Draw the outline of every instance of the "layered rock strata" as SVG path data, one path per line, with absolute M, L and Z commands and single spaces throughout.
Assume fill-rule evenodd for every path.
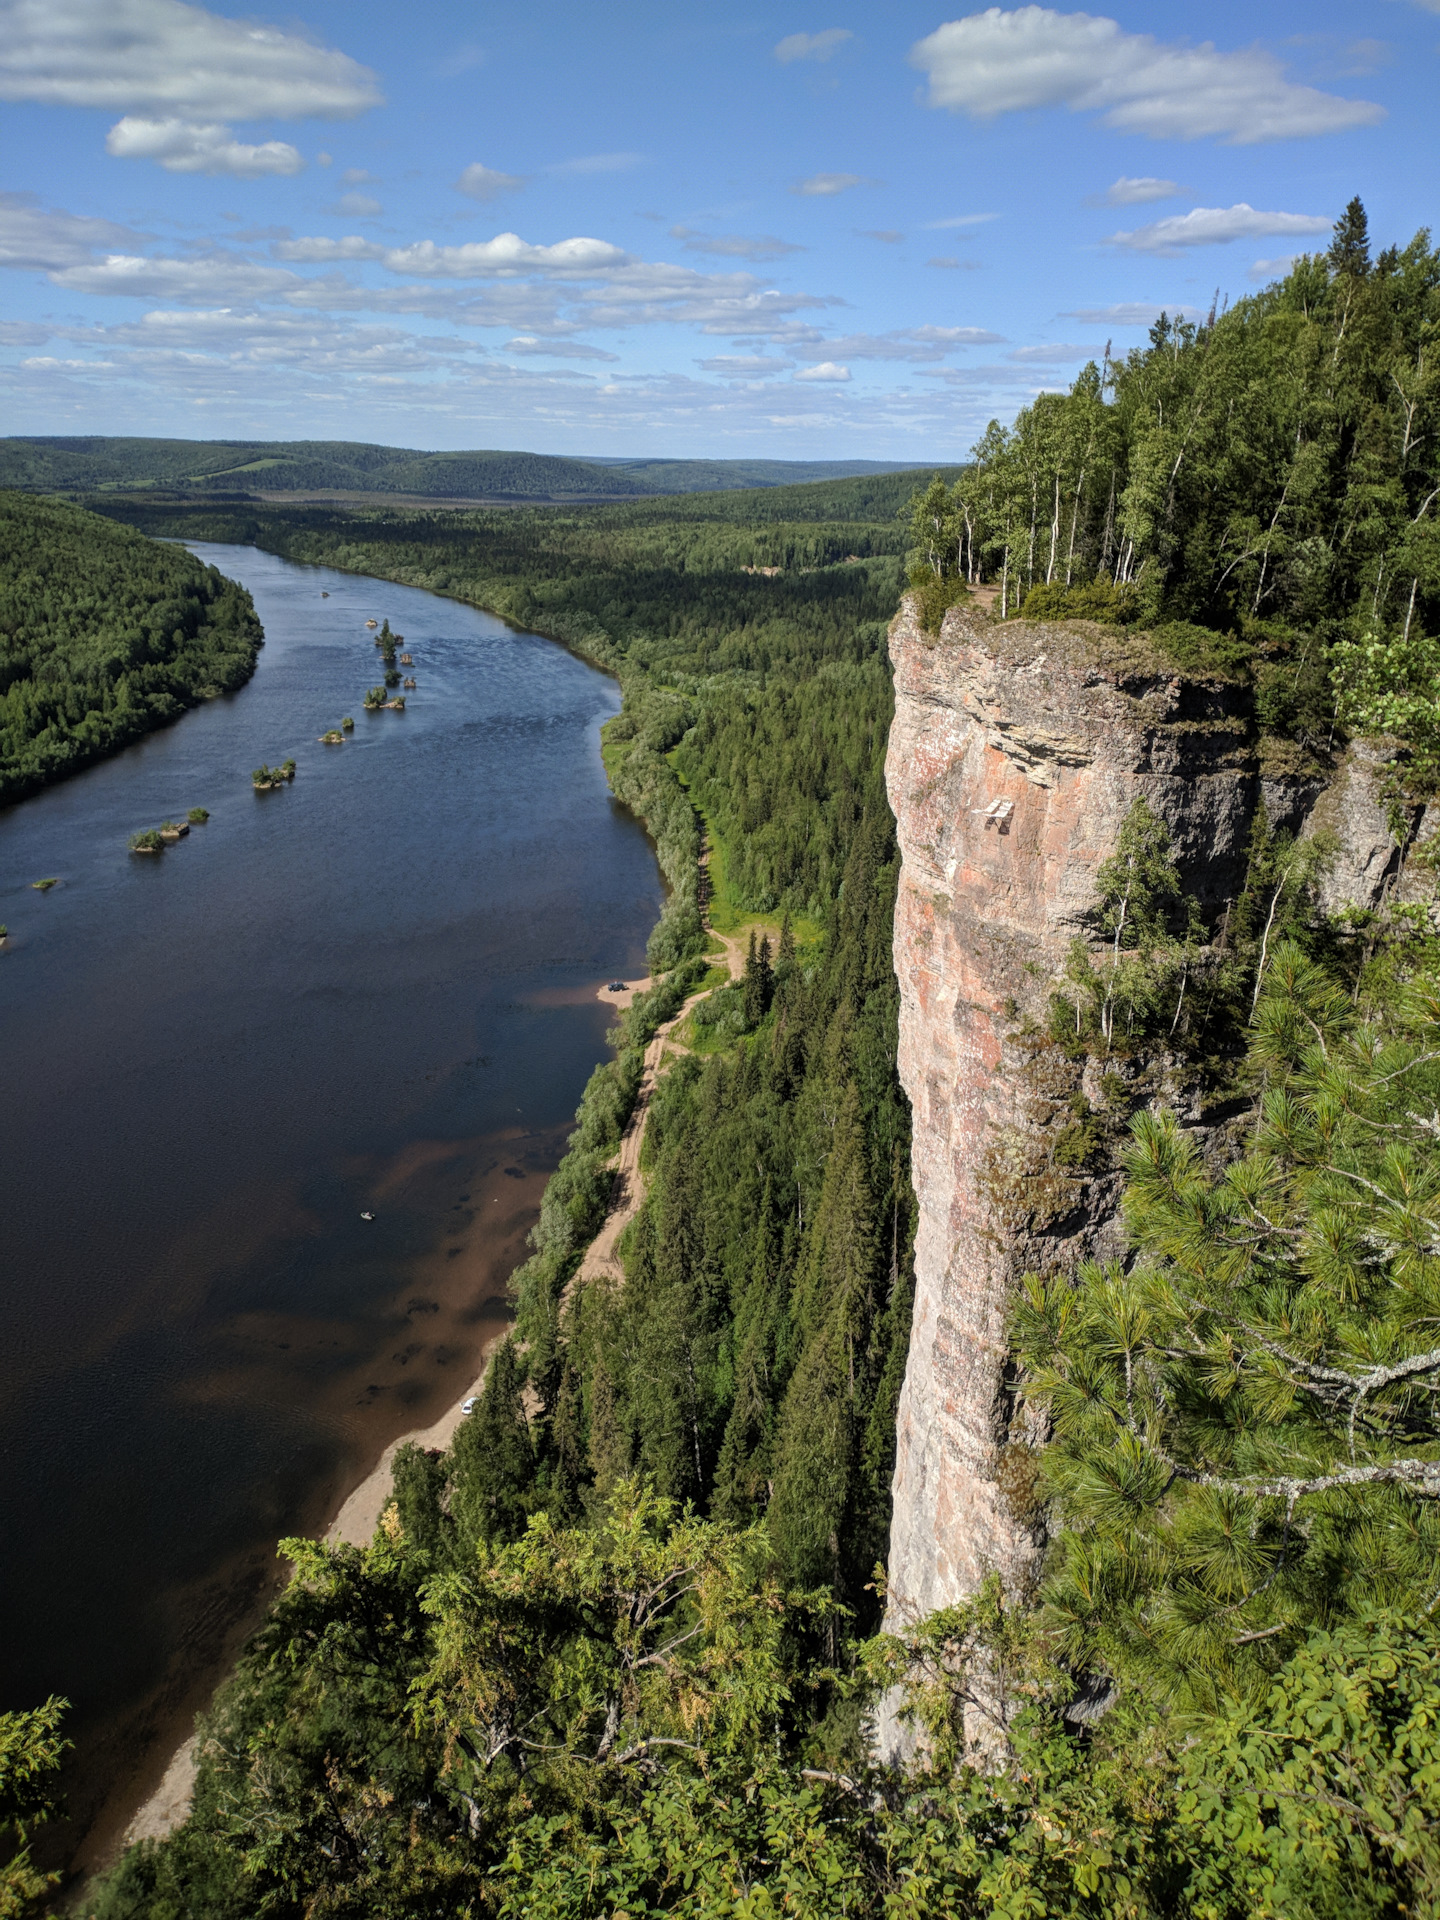
M 908 601 L 890 632 L 896 703 L 886 770 L 903 863 L 895 919 L 895 961 L 901 996 L 899 1072 L 913 1107 L 913 1178 L 919 1207 L 914 1324 L 898 1419 L 887 1624 L 895 1631 L 973 1592 L 991 1570 L 1014 1592 L 1035 1574 L 1042 1540 L 1013 1468 L 1019 1440 L 1007 1366 L 1006 1314 L 1018 1276 L 1120 1250 L 1114 1175 L 1049 1182 L 1037 1135 L 1066 1093 L 1038 1084 L 1036 1033 L 1074 937 L 1095 938 L 1095 870 L 1113 851 L 1130 805 L 1141 796 L 1168 825 L 1184 884 L 1216 925 L 1240 889 L 1256 805 L 1291 831 L 1324 828 L 1334 849 L 1322 889 L 1324 907 L 1373 906 L 1384 896 L 1398 858 L 1379 791 L 1383 754 L 1357 748 L 1331 777 L 1262 785 L 1245 691 L 1223 681 L 1181 674 L 1142 638 L 1082 624 L 997 623 L 970 607 L 951 610 L 938 638 L 922 633 Z M 881 1752 L 902 1759 L 909 1737 L 886 1711 L 877 1728 Z

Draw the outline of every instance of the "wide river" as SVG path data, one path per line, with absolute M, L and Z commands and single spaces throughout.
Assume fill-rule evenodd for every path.
M 73 1702 L 70 1845 L 94 1822 L 82 1859 L 112 1841 L 254 1621 L 277 1576 L 275 1541 L 286 1532 L 319 1530 L 396 1434 L 435 1419 L 476 1374 L 481 1345 L 507 1315 L 504 1290 L 612 1016 L 594 992 L 610 976 L 639 974 L 662 887 L 645 833 L 607 794 L 598 729 L 620 704 L 614 683 L 555 644 L 425 592 L 287 562 L 249 548 L 196 544 L 195 552 L 250 588 L 267 636 L 254 680 L 83 774 L 0 813 L 0 1133 L 0 1711 L 61 1694 Z M 366 620 L 388 618 L 415 659 L 407 711 L 365 715 L 360 702 L 381 667 Z M 199 805 L 212 817 L 158 857 L 130 855 L 128 835 Z M 294 785 L 256 794 L 249 770 L 294 757 Z M 345 746 L 320 746 L 316 736 L 349 713 L 357 723 Z

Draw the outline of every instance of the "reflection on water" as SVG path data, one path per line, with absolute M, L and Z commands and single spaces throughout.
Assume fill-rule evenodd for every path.
M 145 1737 L 189 1717 L 274 1579 L 277 1536 L 318 1527 L 397 1431 L 434 1419 L 470 1379 L 481 1344 L 505 1312 L 503 1290 L 610 1019 L 592 991 L 606 976 L 640 971 L 660 884 L 645 836 L 608 798 L 598 754 L 598 724 L 619 705 L 614 684 L 552 644 L 438 597 L 232 548 L 196 549 L 252 589 L 268 638 L 254 682 L 69 782 L 0 814 L 0 916 L 12 934 L 0 957 L 0 1539 L 0 1705 L 30 1705 L 57 1691 L 75 1702 L 71 1807 L 87 1818 L 108 1789 L 107 1832 L 143 1773 L 164 1759 Z M 379 676 L 369 617 L 403 633 L 418 684 L 403 714 L 363 714 L 362 694 Z M 205 806 L 212 818 L 158 858 L 127 854 L 129 833 Z M 256 795 L 249 769 L 292 756 L 300 767 L 293 787 Z M 344 747 L 321 747 L 316 736 L 351 713 L 357 728 Z

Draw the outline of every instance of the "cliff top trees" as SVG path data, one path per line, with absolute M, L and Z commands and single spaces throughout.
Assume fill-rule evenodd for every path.
M 1147 347 L 1084 369 L 1068 395 L 1042 395 L 1007 429 L 993 422 L 945 509 L 936 486 L 916 500 L 915 546 L 925 565 L 953 572 L 958 554 L 977 556 L 970 576 L 998 583 L 1002 615 L 1025 605 L 1038 616 L 1181 621 L 1237 634 L 1267 728 L 1322 746 L 1335 721 L 1335 689 L 1326 682 L 1327 648 L 1370 641 L 1388 646 L 1440 632 L 1440 260 L 1427 231 L 1370 261 L 1366 212 L 1356 199 L 1338 222 L 1329 254 L 1299 259 L 1285 278 L 1203 322 L 1162 316 Z M 1400 676 L 1420 697 L 1436 695 L 1429 661 L 1416 658 Z M 1351 705 L 1357 727 L 1385 724 L 1362 697 Z

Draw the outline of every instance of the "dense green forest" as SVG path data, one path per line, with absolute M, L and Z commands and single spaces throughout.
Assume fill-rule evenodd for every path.
M 784 485 L 888 469 L 882 461 L 799 462 L 768 460 L 592 460 L 504 451 L 435 452 L 347 442 L 184 441 L 140 438 L 19 436 L 0 439 L 0 486 L 54 492 L 161 490 L 182 493 L 223 493 L 335 491 L 499 500 L 599 499 Z
M 414 514 L 210 515 L 185 527 L 479 599 L 585 650 L 621 675 L 623 713 L 606 730 L 615 786 L 655 830 L 674 892 L 653 944 L 662 979 L 624 1015 L 546 1196 L 514 1332 L 449 1454 L 397 1461 L 396 1500 L 366 1549 L 285 1543 L 297 1572 L 203 1725 L 195 1810 L 176 1835 L 132 1850 L 85 1909 L 107 1920 L 240 1920 L 251 1915 L 1004 1917 L 1004 1920 L 1376 1920 L 1440 1914 L 1440 906 L 1422 888 L 1336 919 L 1320 908 L 1324 840 L 1295 844 L 1256 817 L 1248 877 L 1222 927 L 1187 899 L 1165 825 L 1138 802 L 1097 876 L 1091 930 L 1021 1039 L 1053 1081 L 1097 1090 L 1049 1103 L 1045 1190 L 1123 1171 L 1129 1250 L 1124 1261 L 1020 1287 L 1012 1313 L 1016 1388 L 1047 1444 L 1011 1444 L 1002 1481 L 1015 1515 L 1048 1541 L 1036 1588 L 990 1583 L 900 1638 L 878 1633 L 895 1394 L 906 1350 L 912 1203 L 906 1113 L 895 1078 L 894 833 L 879 780 L 891 694 L 882 649 L 906 536 L 878 511 L 883 488 L 854 481 L 744 502 L 440 518 Z M 1415 836 L 1437 691 L 1426 502 L 1437 432 L 1430 400 L 1401 420 L 1376 369 L 1384 326 L 1427 370 L 1437 322 L 1433 255 L 1420 242 L 1371 266 L 1355 208 L 1328 256 L 1217 319 L 1229 365 L 1292 337 L 1339 426 L 1304 469 L 1334 516 L 1288 530 L 1295 421 L 1216 489 L 1178 484 L 1208 412 L 1163 457 L 1176 489 L 1146 520 L 1133 479 L 1158 426 L 1111 378 L 1097 398 L 1109 459 L 1098 521 L 1056 467 L 1014 498 L 1081 502 L 1053 540 L 1082 558 L 1044 579 L 1004 513 L 982 524 L 964 474 L 922 496 L 913 515 L 917 591 L 931 614 L 996 579 L 1046 616 L 1139 620 L 1205 674 L 1250 680 L 1258 727 L 1323 765 L 1350 724 L 1402 734 L 1393 829 L 1412 876 L 1437 871 Z M 650 1192 L 623 1245 L 625 1284 L 573 1282 L 639 1076 L 640 1046 L 706 972 L 693 801 L 720 853 L 726 911 L 767 916 L 745 974 L 660 1084 L 647 1137 Z M 22 1846 L 56 1753 L 54 1706 L 0 1718 L 0 1817 Z M 1208 331 L 1159 327 L 1124 379 L 1167 397 L 1177 365 L 1201 379 Z M 872 1763 L 865 1716 L 899 1684 L 925 1734 L 914 1770 Z M 1251 518 L 1266 545 L 1233 597 L 1201 529 Z M 1198 1089 L 1222 1120 L 1205 1156 L 1146 1088 Z M 1356 658 L 1399 662 L 1381 706 L 1347 677 Z M 1216 459 L 1261 417 L 1242 390 Z M 42 1890 L 21 1852 L 9 1871 L 19 1905 Z M 1301 691 L 1284 709 L 1267 668 L 1281 657 Z M 1372 547 L 1355 533 L 1366 502 L 1385 522 Z M 977 1719 L 987 1723 L 985 1768 L 966 1764 Z
M 1339 224 L 1330 254 L 1299 259 L 1285 278 L 1199 324 L 1160 316 L 1147 347 L 1085 369 L 1068 394 L 1044 394 L 1008 428 L 994 421 L 955 488 L 934 487 L 917 505 L 913 531 L 935 613 L 967 586 L 993 581 L 1003 613 L 1158 624 L 1180 664 L 1226 667 L 1253 680 L 1260 725 L 1312 753 L 1332 739 L 1336 722 L 1367 713 L 1388 731 L 1422 736 L 1431 755 L 1437 722 L 1430 707 L 1440 606 L 1440 256 L 1426 231 L 1372 259 L 1365 211 L 1357 199 Z
M 0 801 L 11 800 L 108 754 L 208 697 L 238 687 L 250 676 L 263 638 L 248 592 L 177 547 L 162 544 L 75 506 L 13 493 L 0 494 Z

